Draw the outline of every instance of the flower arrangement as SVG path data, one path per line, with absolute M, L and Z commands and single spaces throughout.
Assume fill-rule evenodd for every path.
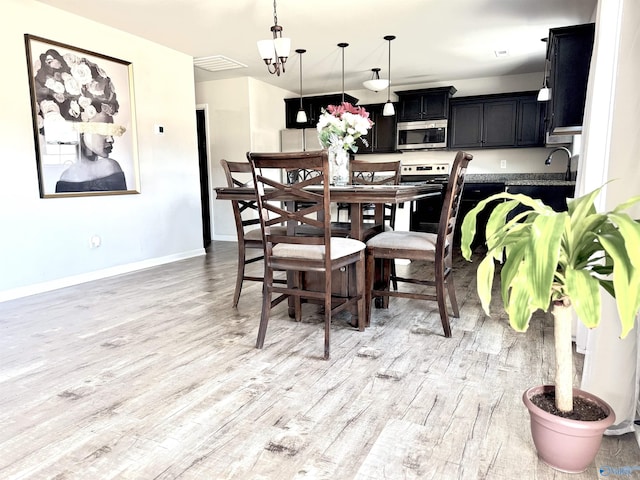
M 343 102 L 339 105 L 329 105 L 327 109 L 323 109 L 317 125 L 319 141 L 324 148 L 337 148 L 357 152 L 356 139 L 366 134 L 373 124 L 369 117 L 369 113 L 362 107 L 354 106 L 347 102 Z

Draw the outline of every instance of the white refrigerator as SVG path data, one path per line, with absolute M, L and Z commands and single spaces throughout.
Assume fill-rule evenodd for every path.
M 321 150 L 322 148 L 318 139 L 317 130 L 313 128 L 306 129 L 287 129 L 281 130 L 281 145 L 280 143 L 281 152 L 304 151 Z

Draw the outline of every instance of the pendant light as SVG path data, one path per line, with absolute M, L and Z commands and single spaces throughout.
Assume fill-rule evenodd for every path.
M 547 81 L 547 76 L 548 68 L 547 70 L 548 61 L 545 57 L 545 65 L 544 70 L 543 85 L 539 92 L 537 97 L 537 101 L 541 102 L 545 102 L 550 100 L 551 96 L 551 90 L 548 86 Z M 547 43 L 547 38 L 542 38 L 541 41 Z
M 266 40 L 261 40 L 257 42 L 258 49 L 261 57 L 267 66 L 269 73 L 279 75 L 285 72 L 285 64 L 289 54 L 291 42 L 289 38 L 282 38 L 282 26 L 278 25 L 276 6 L 276 0 L 273 3 L 274 10 L 273 14 L 274 24 L 270 29 L 274 38 Z
M 350 44 L 342 42 L 344 43 L 339 43 L 336 45 L 342 49 L 342 93 L 341 102 L 344 103 L 345 101 L 345 97 L 344 76 L 344 49 L 349 46 L 349 45 Z
M 379 74 L 381 68 L 372 68 L 372 78 L 368 80 L 363 82 L 363 86 L 369 90 L 376 92 L 383 90 L 388 86 L 390 80 L 384 79 L 380 79 Z
M 307 51 L 304 49 L 296 49 L 295 51 L 299 54 L 300 70 L 300 104 L 299 109 L 297 113 L 296 120 L 297 123 L 307 123 L 307 116 L 305 111 L 303 107 L 303 103 L 302 74 L 303 71 L 302 66 L 302 54 Z
M 396 37 L 392 35 L 388 35 L 383 38 L 389 42 L 388 68 L 389 72 L 388 71 L 389 82 L 387 86 L 388 94 L 388 98 L 383 108 L 383 116 L 391 116 L 395 115 L 395 109 L 393 104 L 390 99 L 390 83 L 391 74 L 390 76 L 391 54 L 391 41 L 395 39 Z

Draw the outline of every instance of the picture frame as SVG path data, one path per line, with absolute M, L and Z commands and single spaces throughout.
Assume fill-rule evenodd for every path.
M 29 79 L 39 191 L 41 198 L 129 194 L 140 194 L 140 188 L 132 64 L 127 61 L 25 33 L 25 42 Z

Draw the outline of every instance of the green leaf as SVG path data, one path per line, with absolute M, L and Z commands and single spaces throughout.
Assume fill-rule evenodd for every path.
M 528 267 L 528 271 L 524 272 L 529 282 L 532 306 L 546 311 L 549 306 L 551 295 L 551 288 L 559 260 L 561 239 L 568 216 L 566 212 L 553 212 L 547 215 L 540 215 L 533 221 L 530 238 L 525 255 L 525 262 Z
M 522 275 L 517 275 L 511 285 L 509 300 L 508 305 L 505 305 L 507 313 L 509 317 L 510 324 L 513 329 L 520 332 L 525 332 L 528 328 L 531 316 L 535 308 L 532 308 L 529 302 L 530 294 L 527 283 L 526 277 Z
M 524 239 L 508 247 L 506 251 L 506 259 L 501 270 L 501 292 L 503 304 L 506 305 L 509 303 L 509 292 L 510 286 L 518 272 L 521 266 L 528 240 L 526 237 Z
M 616 234 L 599 235 L 598 238 L 601 243 L 613 260 L 613 284 L 616 302 L 622 328 L 621 333 L 621 338 L 624 338 L 633 327 L 635 323 L 635 318 L 640 308 L 640 272 L 636 269 L 632 265 L 626 250 L 625 241 L 620 233 Z
M 491 292 L 494 278 L 495 266 L 493 258 L 489 256 L 485 256 L 478 266 L 477 271 L 477 290 L 483 309 L 488 316 L 490 315 Z
M 569 266 L 565 273 L 566 287 L 568 295 L 575 310 L 577 315 L 585 326 L 589 328 L 594 328 L 599 324 L 601 312 L 601 303 L 598 280 L 590 275 L 588 271 L 584 270 L 576 270 Z
M 582 221 L 587 216 L 596 212 L 594 204 L 595 199 L 602 189 L 604 187 L 600 187 L 589 193 L 580 197 L 575 198 L 567 202 L 569 214 L 571 218 L 572 224 Z
M 467 213 L 464 218 L 461 227 L 461 249 L 463 258 L 470 261 L 472 252 L 470 246 L 476 234 L 477 215 L 481 210 L 477 206 Z
M 461 249 L 463 258 L 470 260 L 472 252 L 470 246 L 476 234 L 477 220 L 477 216 L 486 207 L 493 202 L 504 199 L 517 201 L 517 203 L 513 203 L 511 208 L 515 208 L 519 204 L 527 206 L 538 212 L 545 213 L 553 210 L 539 201 L 522 194 L 512 194 L 505 192 L 491 195 L 491 196 L 481 201 L 471 210 L 467 214 L 463 220 L 461 227 Z
M 626 213 L 610 213 L 609 217 L 618 227 L 619 231 L 623 238 L 625 245 L 630 246 L 626 250 L 631 262 L 635 269 L 640 269 L 640 223 L 635 221 Z

